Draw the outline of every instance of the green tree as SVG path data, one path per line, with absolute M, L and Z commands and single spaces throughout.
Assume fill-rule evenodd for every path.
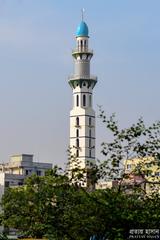
M 114 178 L 118 178 L 123 180 L 126 176 L 125 169 L 126 171 L 126 160 L 136 158 L 141 159 L 140 163 L 136 167 L 134 173 L 138 175 L 144 176 L 148 172 L 147 166 L 145 169 L 147 158 L 152 157 L 154 159 L 150 163 L 153 165 L 157 164 L 159 167 L 160 163 L 160 121 L 155 122 L 151 126 L 147 127 L 144 122 L 142 118 L 141 118 L 134 124 L 127 128 L 121 129 L 119 128 L 118 123 L 114 114 L 107 118 L 105 113 L 100 106 L 99 109 L 100 113 L 99 116 L 105 125 L 107 132 L 108 136 L 110 136 L 110 140 L 101 144 L 102 148 L 101 152 L 105 158 L 103 161 L 99 161 L 98 166 L 98 178 L 109 178 L 113 179 Z
M 128 194 L 121 185 L 121 181 L 126 177 L 125 170 L 124 161 L 130 157 L 138 157 L 153 156 L 158 162 L 159 158 L 160 140 L 159 133 L 160 123 L 158 122 L 147 128 L 142 119 L 129 128 L 120 130 L 113 114 L 108 120 L 100 108 L 100 116 L 108 129 L 113 135 L 111 140 L 102 144 L 102 153 L 105 157 L 104 161 L 98 162 L 97 166 L 94 166 L 93 179 L 104 179 L 118 177 L 120 183 L 117 187 L 110 189 L 90 191 L 86 188 L 82 188 L 78 183 L 83 175 L 82 169 L 79 170 L 77 166 L 73 171 L 72 177 L 76 179 L 69 179 L 66 174 L 57 167 L 50 171 L 43 177 L 33 175 L 27 179 L 24 186 L 8 189 L 3 196 L 2 203 L 3 214 L 2 219 L 4 225 L 8 227 L 13 227 L 27 236 L 40 238 L 46 236 L 50 239 L 61 240 L 89 240 L 91 236 L 95 236 L 99 240 L 109 239 L 110 240 L 127 239 L 130 229 L 134 229 L 159 228 L 160 216 L 160 195 L 156 191 L 148 195 L 137 186 L 135 185 L 132 192 Z M 145 174 L 140 167 L 136 169 L 135 174 Z

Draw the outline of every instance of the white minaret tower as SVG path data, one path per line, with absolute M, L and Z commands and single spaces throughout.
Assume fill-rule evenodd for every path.
M 77 29 L 76 34 L 76 49 L 72 50 L 72 55 L 74 59 L 74 67 L 75 65 L 74 73 L 69 79 L 69 83 L 73 91 L 73 107 L 70 113 L 70 142 L 71 154 L 77 159 L 79 163 L 79 167 L 82 169 L 91 169 L 91 168 L 95 162 L 95 112 L 92 107 L 93 95 L 92 91 L 97 81 L 97 77 L 90 74 L 90 61 L 93 55 L 93 51 L 88 48 L 89 44 L 89 37 L 88 33 L 89 33 L 87 24 L 83 20 L 82 16 L 82 20 Z M 74 163 L 71 163 L 69 167 L 71 170 L 74 166 Z

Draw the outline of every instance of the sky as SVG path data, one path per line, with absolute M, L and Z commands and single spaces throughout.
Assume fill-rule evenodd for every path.
M 83 0 L 79 1 L 67 0 L 0 0 L 0 162 L 7 162 L 11 155 L 25 153 L 34 154 L 34 161 L 47 162 L 62 165 L 67 162 L 67 150 L 69 143 L 69 112 L 72 107 L 72 92 L 68 82 L 68 76 L 73 73 L 73 61 L 71 52 L 75 45 L 75 35 L 76 29 L 81 20 L 81 8 L 85 9 L 85 20 L 89 28 L 90 46 L 94 51 L 94 56 L 91 63 L 91 73 L 98 76 L 98 82 L 94 90 L 94 108 L 98 116 L 98 105 L 102 105 L 107 115 L 115 112 L 120 126 L 127 127 L 142 116 L 147 125 L 160 119 L 160 45 L 160 0 Z M 100 143 L 109 139 L 99 118 L 97 118 L 96 130 L 97 142 L 97 157 L 100 158 Z

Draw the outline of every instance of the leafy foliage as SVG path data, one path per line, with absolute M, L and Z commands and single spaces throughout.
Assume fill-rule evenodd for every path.
M 39 238 L 46 237 L 53 240 L 85 240 L 89 239 L 106 240 L 121 240 L 128 239 L 129 230 L 134 228 L 139 229 L 151 229 L 159 228 L 160 216 L 160 196 L 158 192 L 154 191 L 149 195 L 138 186 L 134 185 L 134 191 L 126 192 L 121 186 L 122 180 L 126 177 L 125 168 L 125 160 L 134 157 L 142 159 L 149 156 L 154 157 L 153 163 L 158 164 L 159 160 L 160 139 L 159 136 L 160 123 L 158 122 L 147 128 L 142 119 L 128 128 L 120 130 L 116 121 L 114 113 L 108 120 L 101 108 L 100 115 L 108 130 L 112 133 L 112 138 L 110 142 L 102 143 L 102 153 L 105 158 L 103 162 L 99 162 L 93 169 L 92 176 L 95 182 L 99 179 L 103 179 L 115 177 L 119 179 L 119 186 L 109 189 L 91 191 L 87 188 L 83 188 L 77 183 L 82 180 L 86 170 L 80 169 L 76 163 L 76 158 L 73 158 L 74 164 L 73 172 L 68 176 L 57 167 L 47 173 L 44 177 L 33 175 L 27 179 L 24 186 L 13 188 L 8 188 L 5 193 L 2 200 L 2 205 L 3 213 L 2 218 L 3 224 L 7 227 L 17 228 L 19 232 L 29 237 L 35 237 Z M 139 164 L 134 173 L 144 175 L 144 168 Z
M 99 162 L 99 178 L 121 178 L 125 177 L 126 160 L 130 159 L 134 159 L 136 158 L 141 160 L 139 164 L 136 169 L 138 174 L 144 176 L 148 168 L 144 169 L 142 165 L 144 166 L 144 161 L 151 157 L 155 160 L 149 163 L 153 165 L 156 163 L 158 166 L 160 163 L 160 121 L 157 122 L 148 127 L 146 127 L 142 118 L 140 118 L 136 124 L 132 124 L 131 127 L 123 129 L 119 129 L 119 127 L 114 114 L 113 114 L 107 119 L 104 111 L 100 106 L 99 109 L 100 113 L 99 116 L 105 125 L 108 132 L 106 133 L 112 134 L 111 141 L 101 143 L 102 149 L 102 153 L 105 157 L 104 161 Z

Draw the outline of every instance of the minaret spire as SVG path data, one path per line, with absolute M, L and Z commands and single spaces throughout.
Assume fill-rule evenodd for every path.
M 84 21 L 84 15 L 85 9 L 83 7 L 81 10 L 82 17 L 82 21 Z
M 84 10 L 82 10 L 82 20 L 76 31 L 76 48 L 72 51 L 72 55 L 74 59 L 74 74 L 69 77 L 69 85 L 71 86 L 73 93 L 73 107 L 70 113 L 70 141 L 71 155 L 75 157 L 78 161 L 80 169 L 86 169 L 86 181 L 83 186 L 89 186 L 88 176 L 89 171 L 90 173 L 91 166 L 93 166 L 95 162 L 95 112 L 92 107 L 93 97 L 93 89 L 97 81 L 97 77 L 90 74 L 90 62 L 93 55 L 93 51 L 88 48 L 89 36 L 89 32 L 87 24 L 83 21 L 84 15 L 83 16 Z M 70 167 L 70 171 L 76 166 L 71 162 Z

